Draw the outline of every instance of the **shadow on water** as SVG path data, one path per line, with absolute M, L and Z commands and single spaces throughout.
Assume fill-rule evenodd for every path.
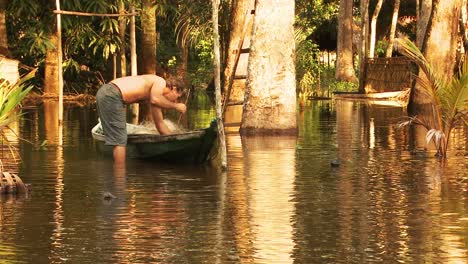
M 345 101 L 328 102 L 308 102 L 298 115 L 299 137 L 240 137 L 233 127 L 227 135 L 228 172 L 220 174 L 208 166 L 198 166 L 129 160 L 124 167 L 116 168 L 110 159 L 99 156 L 90 132 L 97 119 L 94 106 L 65 108 L 64 146 L 56 146 L 55 108 L 53 103 L 26 110 L 25 119 L 16 125 L 16 133 L 34 144 L 15 142 L 23 163 L 10 166 L 26 182 L 32 184 L 33 190 L 29 197 L 0 197 L 0 261 L 24 263 L 332 263 L 467 263 L 468 220 L 467 199 L 468 189 L 466 127 L 456 129 L 447 165 L 443 166 L 432 156 L 433 150 L 424 146 L 424 131 L 413 129 L 398 130 L 394 127 L 404 114 L 403 109 Z M 207 105 L 203 96 L 194 100 L 183 124 L 192 128 L 207 126 L 214 115 L 214 110 Z M 227 112 L 227 119 L 238 123 L 241 107 Z M 331 166 L 331 160 L 339 160 L 340 166 Z

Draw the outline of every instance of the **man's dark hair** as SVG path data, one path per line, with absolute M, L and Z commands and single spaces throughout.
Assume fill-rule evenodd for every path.
M 183 93 L 184 91 L 184 86 L 183 82 L 179 79 L 175 77 L 171 76 L 166 79 L 166 87 L 171 88 L 169 89 L 174 89 L 174 88 L 178 91 L 176 92 Z

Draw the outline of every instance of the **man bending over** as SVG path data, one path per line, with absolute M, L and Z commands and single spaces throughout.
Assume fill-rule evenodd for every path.
M 141 75 L 139 76 L 131 76 L 118 78 L 102 86 L 97 92 L 96 99 L 98 112 L 105 137 L 105 144 L 114 146 L 113 151 L 114 161 L 120 163 L 125 161 L 127 139 L 126 122 L 126 105 L 139 102 L 145 102 L 150 104 L 152 117 L 156 127 L 161 135 L 166 135 L 172 133 L 165 123 L 161 109 L 174 109 L 182 113 L 186 113 L 186 105 L 182 103 L 177 103 L 177 99 L 182 95 L 181 87 L 177 86 L 176 80 L 167 80 L 155 75 Z

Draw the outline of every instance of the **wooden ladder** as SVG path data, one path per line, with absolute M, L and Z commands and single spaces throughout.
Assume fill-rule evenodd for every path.
M 251 9 L 249 14 L 247 14 L 245 18 L 240 40 L 239 40 L 234 59 L 234 64 L 230 71 L 228 76 L 230 77 L 228 83 L 226 94 L 224 98 L 222 111 L 223 117 L 227 106 L 232 105 L 238 105 L 244 102 L 231 102 L 229 101 L 231 94 L 233 84 L 234 80 L 246 80 L 247 76 L 245 75 L 235 75 L 237 70 L 239 61 L 241 54 L 249 54 L 250 50 L 250 47 L 246 48 L 242 48 L 244 45 L 245 37 L 247 34 L 247 32 L 251 32 L 255 13 L 255 9 Z

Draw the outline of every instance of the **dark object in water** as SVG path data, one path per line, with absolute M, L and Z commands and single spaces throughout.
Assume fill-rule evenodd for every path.
M 31 185 L 24 184 L 20 177 L 15 174 L 7 172 L 1 172 L 0 170 L 0 194 L 13 194 L 28 193 L 29 191 L 28 185 L 29 186 Z
M 216 140 L 217 134 L 217 125 L 216 120 L 213 120 L 208 128 L 176 134 L 167 135 L 147 134 L 128 134 L 126 154 L 128 158 L 132 158 L 153 160 L 185 163 L 200 164 L 208 161 L 210 152 Z M 113 147 L 104 144 L 104 136 L 100 122 L 92 130 L 92 136 L 97 142 L 97 150 L 107 156 L 112 156 Z M 131 124 L 127 124 L 127 131 L 137 131 L 136 126 Z
M 335 159 L 331 161 L 331 166 L 333 167 L 337 167 L 341 165 L 341 162 L 337 159 Z

